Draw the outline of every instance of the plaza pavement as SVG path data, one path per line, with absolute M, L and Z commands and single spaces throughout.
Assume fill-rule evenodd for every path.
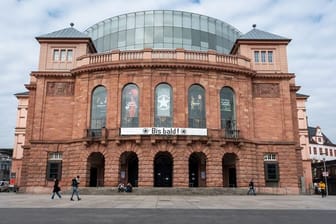
M 336 210 L 336 196 L 330 196 L 323 198 L 317 195 L 283 195 L 279 196 L 271 195 L 259 195 L 255 196 L 239 195 L 212 195 L 211 196 L 197 195 L 132 195 L 132 193 L 121 193 L 118 195 L 81 195 L 82 200 L 78 201 L 70 201 L 70 195 L 66 194 L 62 195 L 62 199 L 58 199 L 56 195 L 53 201 L 48 194 L 40 194 L 6 193 L 0 193 L 0 208 L 123 208 L 146 209 L 255 209 L 284 210 L 292 209 L 295 210 Z

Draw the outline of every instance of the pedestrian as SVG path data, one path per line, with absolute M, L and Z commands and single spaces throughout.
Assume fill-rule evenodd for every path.
M 60 195 L 61 188 L 59 187 L 59 183 L 58 179 L 54 179 L 54 183 L 52 195 L 51 199 L 54 199 L 55 193 L 61 200 L 61 193 Z
M 321 195 L 323 197 L 321 198 L 326 197 L 326 184 L 322 181 L 319 182 L 319 187 L 321 191 Z
M 123 183 L 119 183 L 118 188 L 118 192 L 124 192 L 125 190 L 124 184 Z
M 248 196 L 250 193 L 253 193 L 253 195 L 256 195 L 254 185 L 253 179 L 251 179 L 249 183 L 249 189 L 247 193 Z
M 79 179 L 80 177 L 78 176 L 72 179 L 72 194 L 70 200 L 73 201 L 74 201 L 73 197 L 75 193 L 76 194 L 78 201 L 82 199 L 79 197 L 79 193 L 78 186 L 80 182 Z
M 128 193 L 132 192 L 132 187 L 131 183 L 128 183 L 126 186 L 125 192 L 130 192 Z

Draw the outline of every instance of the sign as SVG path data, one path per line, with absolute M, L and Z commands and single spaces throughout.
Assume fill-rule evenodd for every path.
M 221 99 L 221 110 L 224 111 L 229 111 L 230 113 L 231 109 L 231 103 L 229 99 Z
M 323 177 L 328 177 L 329 176 L 328 172 L 323 172 Z
M 121 128 L 120 131 L 120 135 L 158 135 L 175 136 L 179 135 L 188 136 L 207 136 L 207 129 L 189 128 L 178 128 L 170 127 L 172 128 L 158 127 L 144 127 L 142 128 Z

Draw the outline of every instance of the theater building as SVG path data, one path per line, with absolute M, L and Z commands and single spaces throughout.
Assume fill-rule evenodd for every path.
M 259 192 L 298 194 L 300 190 L 300 179 L 302 175 L 302 163 L 298 137 L 296 94 L 295 75 L 288 72 L 286 49 L 290 39 L 260 30 L 255 26 L 245 34 L 223 21 L 194 13 L 166 10 L 156 10 L 131 13 L 109 18 L 96 24 L 81 32 L 71 27 L 36 37 L 40 45 L 39 65 L 37 71 L 31 71 L 30 83 L 25 85 L 29 92 L 28 114 L 23 155 L 20 189 L 27 192 L 50 191 L 54 178 L 58 178 L 65 189 L 75 175 L 80 175 L 83 187 L 116 187 L 119 182 L 128 183 L 140 188 L 153 187 L 194 188 L 198 187 L 215 188 L 229 187 L 246 189 L 252 177 Z

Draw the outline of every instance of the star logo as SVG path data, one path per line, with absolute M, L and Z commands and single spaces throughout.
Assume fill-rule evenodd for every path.
M 158 96 L 158 108 L 161 110 L 168 110 L 170 107 L 170 96 L 166 95 L 162 95 Z

